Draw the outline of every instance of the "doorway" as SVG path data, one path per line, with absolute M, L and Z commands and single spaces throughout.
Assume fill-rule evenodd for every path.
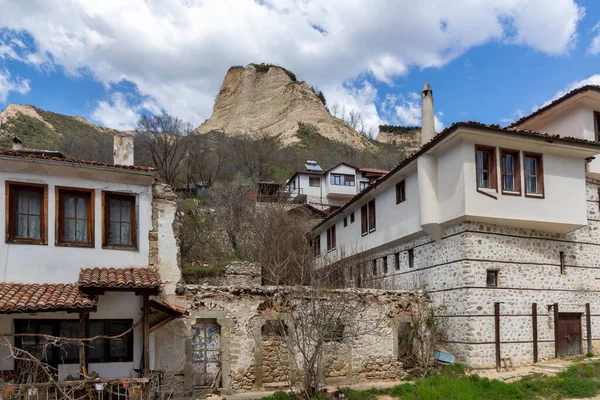
M 578 355 L 582 354 L 582 332 L 581 313 L 558 313 L 557 330 L 557 336 L 555 339 L 557 342 L 557 352 L 559 357 Z

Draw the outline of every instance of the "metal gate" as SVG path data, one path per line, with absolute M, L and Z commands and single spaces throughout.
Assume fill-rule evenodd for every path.
M 215 320 L 198 320 L 196 324 L 192 326 L 193 332 L 191 347 L 192 347 L 193 371 L 193 385 L 196 387 L 221 387 L 221 356 L 220 352 L 221 344 L 221 331 L 220 327 Z
M 577 313 L 558 313 L 557 337 L 555 338 L 557 341 L 558 357 L 576 355 L 582 354 L 582 337 L 581 314 Z

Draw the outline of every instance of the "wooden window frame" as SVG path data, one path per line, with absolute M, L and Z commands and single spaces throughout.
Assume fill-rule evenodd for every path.
M 14 331 L 17 335 L 15 337 L 15 347 L 19 349 L 23 349 L 23 338 L 26 337 L 23 331 L 25 327 L 33 323 L 37 327 L 36 332 L 30 335 L 37 335 L 39 336 L 29 336 L 36 341 L 36 345 L 41 346 L 39 342 L 43 341 L 43 337 L 39 334 L 39 326 L 43 324 L 46 325 L 50 325 L 52 329 L 52 336 L 61 337 L 60 326 L 62 322 L 80 323 L 79 319 L 63 319 L 31 318 L 15 318 L 13 321 Z M 56 368 L 58 365 L 65 364 L 74 364 L 79 363 L 79 351 L 75 357 L 65 357 L 64 351 L 61 349 L 61 345 L 72 343 L 77 343 L 63 341 L 53 346 L 49 343 L 52 360 L 47 360 L 48 364 Z
M 320 187 L 321 185 L 321 178 L 319 177 L 309 177 L 309 187 Z M 314 184 L 313 183 L 314 180 L 316 180 L 318 181 L 316 185 Z
M 543 158 L 543 154 L 539 153 L 527 152 L 523 152 L 523 167 L 524 189 L 525 197 L 536 198 L 541 199 L 545 198 L 544 171 Z M 527 191 L 527 183 L 526 160 L 528 158 L 533 158 L 537 160 L 536 175 L 536 179 L 537 193 L 532 193 Z
M 596 141 L 600 141 L 600 112 L 598 111 L 594 111 L 594 119 L 595 137 Z
M 13 181 L 5 181 L 5 243 L 36 245 L 47 245 L 48 231 L 48 185 Z M 41 191 L 42 194 L 40 208 L 40 239 L 19 238 L 16 236 L 17 221 L 16 216 L 16 194 L 19 187 L 24 188 L 36 188 L 36 191 Z
M 87 189 L 57 186 L 55 189 L 55 245 L 58 246 L 93 248 L 95 247 L 95 189 Z M 87 242 L 69 241 L 64 241 L 64 194 L 78 194 L 80 193 L 85 193 L 89 195 L 89 201 L 87 209 L 88 220 L 87 227 Z
M 368 209 L 368 232 L 371 233 L 375 231 L 376 231 L 376 211 L 375 198 L 367 203 Z
M 102 247 L 106 249 L 127 250 L 138 250 L 137 233 L 138 228 L 136 214 L 137 216 L 137 196 L 133 194 L 117 192 L 102 191 L 102 226 L 103 230 L 102 235 L 103 238 Z M 112 244 L 109 242 L 110 228 L 110 200 L 111 198 L 131 201 L 132 205 L 130 208 L 131 239 L 132 245 Z
M 364 204 L 361 208 L 361 235 L 364 236 L 368 234 L 369 233 L 368 222 L 368 213 L 367 204 Z
M 493 191 L 498 192 L 497 177 L 497 169 L 496 148 L 491 146 L 475 145 L 475 169 L 476 187 L 478 192 L 488 195 L 496 199 L 496 197 L 486 192 L 487 191 Z M 490 158 L 490 164 L 488 172 L 489 174 L 490 187 L 480 187 L 478 178 L 479 174 L 479 169 L 477 163 L 477 155 L 479 151 L 483 152 L 487 152 L 491 155 Z
M 500 151 L 501 191 L 503 195 L 521 196 L 522 192 L 521 187 L 521 172 L 520 151 L 516 150 L 506 149 L 501 148 Z M 503 167 L 503 158 L 505 155 L 509 155 L 513 156 L 514 162 L 513 168 L 513 172 L 514 186 L 515 190 L 510 191 L 505 188 L 504 181 L 504 177 L 506 174 Z
M 327 236 L 327 250 L 328 252 L 333 251 L 336 249 L 336 225 L 334 225 L 329 228 L 328 228 L 326 232 Z
M 353 211 L 350 215 L 350 222 L 351 224 L 355 222 L 355 215 Z
M 356 177 L 355 175 L 347 174 L 331 173 L 330 176 L 330 185 L 337 186 L 351 187 L 355 187 L 356 185 Z M 351 178 L 352 180 L 348 180 L 348 182 L 352 182 L 352 185 L 346 184 L 346 178 Z M 339 178 L 339 183 L 335 183 L 335 178 Z M 342 177 L 343 179 L 343 184 L 342 181 Z
M 126 362 L 133 362 L 134 342 L 134 331 L 132 330 L 126 335 L 128 346 L 128 353 L 126 357 L 110 357 L 110 339 L 100 339 L 106 341 L 105 351 L 105 355 L 109 356 L 101 359 L 93 359 L 90 357 L 88 361 L 90 363 L 103 363 Z M 90 325 L 94 323 L 104 323 L 105 327 L 104 336 L 110 336 L 108 333 L 108 323 L 128 323 L 133 328 L 133 319 L 90 319 L 89 322 Z
M 405 180 L 403 180 L 396 184 L 396 204 L 399 204 L 405 201 L 406 201 L 406 187 Z
M 498 288 L 499 286 L 499 271 L 497 270 L 486 270 L 486 287 L 489 288 Z M 489 274 L 494 274 L 495 278 L 494 280 L 495 284 L 493 285 L 489 285 L 487 282 L 487 278 Z

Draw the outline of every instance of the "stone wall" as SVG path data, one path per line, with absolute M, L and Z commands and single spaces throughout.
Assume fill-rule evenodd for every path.
M 289 355 L 285 353 L 290 347 L 283 346 L 281 339 L 263 334 L 260 329 L 270 320 L 290 318 L 288 312 L 274 309 L 273 302 L 289 289 L 255 286 L 212 286 L 186 285 L 180 295 L 171 295 L 165 299 L 171 303 L 185 306 L 190 315 L 156 332 L 154 336 L 154 345 L 163 350 L 156 368 L 168 371 L 185 370 L 187 383 L 195 381 L 188 375 L 199 369 L 185 352 L 192 338 L 192 327 L 199 320 L 216 320 L 221 330 L 221 348 L 222 386 L 224 390 L 242 391 L 264 387 L 285 386 L 301 379 L 302 374 L 297 366 L 303 364 L 299 354 Z M 369 289 L 348 289 L 329 293 L 344 293 L 344 298 L 361 305 L 361 313 L 352 324 L 361 324 L 368 328 L 360 337 L 345 338 L 339 343 L 327 343 L 327 350 L 321 366 L 321 380 L 330 383 L 340 383 L 387 379 L 397 379 L 405 375 L 402 365 L 398 360 L 397 343 L 399 339 L 394 327 L 398 318 L 411 319 L 411 308 L 416 304 L 428 304 L 429 300 L 419 291 L 392 291 Z M 181 360 L 186 360 L 183 368 Z
M 406 290 L 423 288 L 431 295 L 440 318 L 446 328 L 445 348 L 456 353 L 460 361 L 476 368 L 493 368 L 496 362 L 494 304 L 500 302 L 500 357 L 511 357 L 516 365 L 533 363 L 533 326 L 532 303 L 537 305 L 538 352 L 540 361 L 555 357 L 554 304 L 558 304 L 559 313 L 576 313 L 581 315 L 583 353 L 587 352 L 587 330 L 585 306 L 590 303 L 593 351 L 600 351 L 600 267 L 600 214 L 597 182 L 589 181 L 587 185 L 588 225 L 564 235 L 518 229 L 473 222 L 463 222 L 445 228 L 442 240 L 435 242 L 428 236 L 422 236 L 366 256 L 358 267 L 362 280 L 356 280 L 357 271 L 347 272 L 348 282 L 369 287 Z M 498 271 L 498 287 L 486 287 L 487 270 Z M 409 265 L 408 250 L 414 253 L 414 263 Z M 383 270 L 383 258 L 387 258 L 387 273 Z M 564 265 L 561 272 L 561 251 Z

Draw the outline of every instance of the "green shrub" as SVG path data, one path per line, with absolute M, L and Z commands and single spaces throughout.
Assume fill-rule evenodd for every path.
M 270 396 L 264 397 L 260 400 L 295 400 L 296 396 L 293 394 L 281 391 L 279 391 L 274 393 Z

